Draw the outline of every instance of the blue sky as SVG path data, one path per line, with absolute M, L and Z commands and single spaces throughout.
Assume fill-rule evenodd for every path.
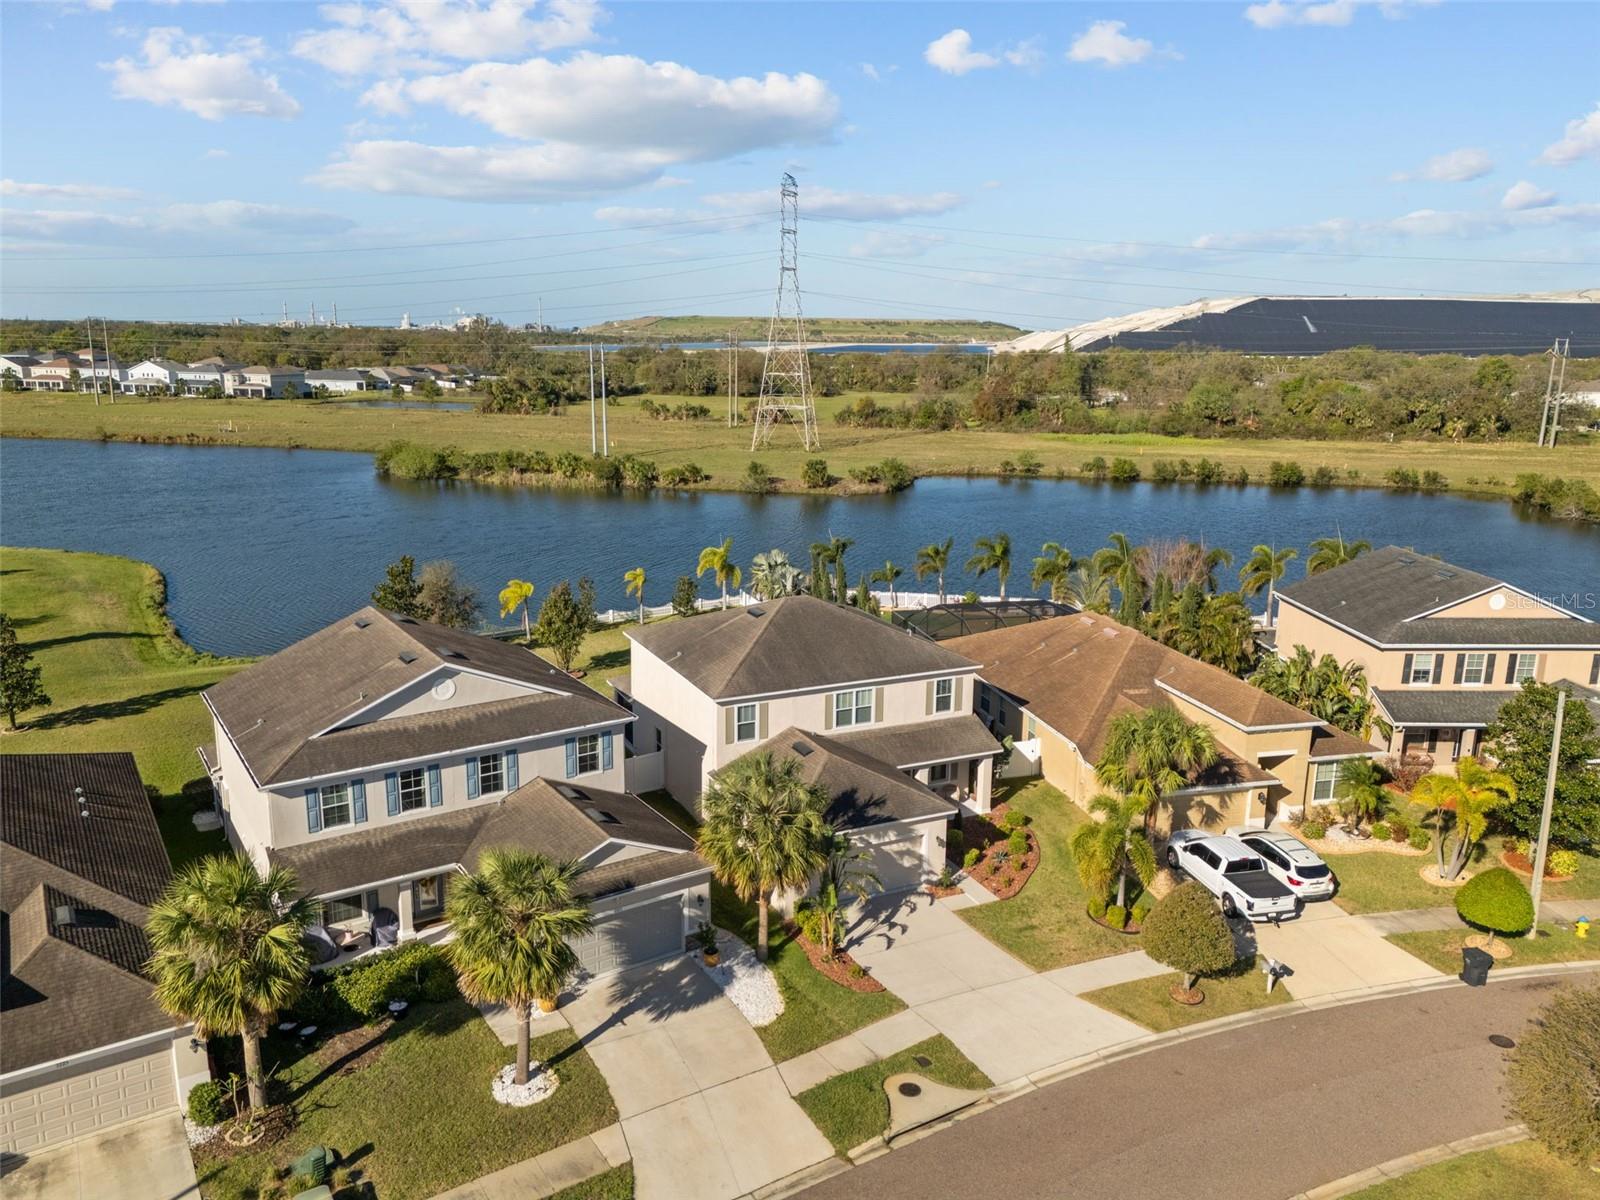
M 802 184 L 801 282 L 811 314 L 992 317 L 1036 329 L 1221 294 L 1545 291 L 1600 286 L 1600 25 L 1588 5 L 1337 0 L 1170 4 L 633 4 L 586 0 L 372 0 L 334 4 L 127 2 L 4 4 L 0 144 L 3 315 L 262 319 L 310 308 L 373 325 L 481 312 L 522 323 L 539 312 L 560 326 L 655 312 L 761 313 L 775 284 L 776 180 L 787 168 Z

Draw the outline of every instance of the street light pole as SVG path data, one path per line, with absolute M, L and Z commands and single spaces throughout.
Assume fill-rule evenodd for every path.
M 1557 776 L 1565 706 L 1567 694 L 1558 684 L 1553 736 L 1538 842 L 1535 851 L 1531 892 L 1534 920 L 1527 937 L 1537 937 L 1538 921 L 1543 877 Z

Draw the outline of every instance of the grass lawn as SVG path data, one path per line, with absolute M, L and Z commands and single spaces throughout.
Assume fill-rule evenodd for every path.
M 1281 983 L 1268 996 L 1265 978 L 1256 968 L 1253 957 L 1229 975 L 1202 979 L 1199 986 L 1205 995 L 1204 1003 L 1194 1006 L 1181 1005 L 1170 998 L 1170 990 L 1181 983 L 1181 974 L 1174 972 L 1084 993 L 1082 998 L 1156 1032 L 1163 1032 L 1187 1025 L 1290 1002 L 1291 996 Z
M 1026 814 L 1041 847 L 1041 862 L 1021 893 L 1011 899 L 959 910 L 957 914 L 982 934 L 1039 972 L 1139 948 L 1139 937 L 1121 934 L 1092 922 L 1086 915 L 1087 897 L 1078 878 L 1069 848 L 1074 830 L 1090 818 L 1053 786 L 1035 780 L 1006 796 L 1003 790 L 995 799 L 1009 798 L 1010 806 Z
M 587 634 L 574 661 L 573 670 L 585 672 L 584 682 L 608 698 L 613 695 L 609 679 L 629 673 L 630 645 L 624 631 L 638 626 L 631 623 L 627 625 L 610 626 Z M 552 663 L 556 661 L 553 653 L 546 647 L 536 647 L 536 653 Z M 542 595 L 536 594 L 533 600 L 535 618 Z M 675 619 L 669 616 L 661 620 Z
M 1557 1159 L 1535 1142 L 1527 1141 L 1461 1156 L 1358 1191 L 1351 1200 L 1507 1200 L 1518 1197 L 1546 1200 L 1591 1200 L 1600 1194 L 1600 1176 Z
M 347 1073 L 292 1044 L 270 1037 L 262 1051 L 267 1069 L 277 1067 L 300 1121 L 292 1135 L 261 1151 L 222 1157 L 202 1148 L 195 1154 L 202 1195 L 209 1200 L 253 1200 L 270 1170 L 286 1166 L 312 1145 L 327 1145 L 352 1163 L 383 1200 L 419 1200 L 589 1134 L 618 1120 L 603 1076 L 569 1030 L 534 1039 L 533 1057 L 553 1063 L 562 1083 L 552 1097 L 527 1109 L 513 1109 L 493 1101 L 488 1087 L 495 1071 L 514 1057 L 514 1048 L 503 1047 L 474 1009 L 458 1000 L 436 1005 L 416 1005 L 406 1019 L 393 1026 L 381 1054 Z
M 548 1200 L 631 1200 L 634 1196 L 634 1172 L 631 1162 L 611 1169 L 553 1194 Z
M 1496 963 L 1505 966 L 1521 966 L 1574 961 L 1600 961 L 1600 938 L 1592 934 L 1586 939 L 1579 939 L 1571 928 L 1548 924 L 1541 926 L 1541 936 L 1531 940 L 1524 938 L 1506 939 L 1506 944 L 1512 947 L 1513 955 Z M 1452 975 L 1461 971 L 1463 939 L 1476 931 L 1463 927 L 1458 929 L 1411 932 L 1389 935 L 1387 940 L 1442 971 Z
M 8 547 L 0 550 L 0 605 L 18 626 L 18 638 L 32 649 L 53 705 L 20 715 L 21 730 L 0 734 L 0 752 L 51 753 L 132 750 L 144 781 L 162 794 L 157 811 L 164 839 L 175 866 L 226 845 L 221 833 L 197 834 L 189 820 L 194 808 L 210 804 L 210 789 L 194 749 L 212 741 L 212 723 L 199 693 L 247 663 L 195 653 L 177 639 L 159 604 L 165 585 L 151 566 L 116 556 Z
M 776 977 L 785 1003 L 785 1011 L 775 1022 L 755 1030 L 775 1062 L 786 1061 L 904 1009 L 904 1003 L 891 992 L 858 993 L 832 981 L 813 968 L 803 949 L 783 930 L 773 912 L 769 934 L 769 966 Z M 721 883 L 712 882 L 713 922 L 754 945 L 757 939 L 757 916 L 754 904 L 745 904 Z
M 882 1083 L 891 1075 L 906 1072 L 916 1072 L 940 1083 L 963 1089 L 987 1089 L 993 1082 L 941 1034 L 863 1068 L 838 1075 L 796 1096 L 797 1102 L 841 1155 L 889 1128 L 889 1102 Z M 925 1067 L 914 1060 L 918 1054 L 932 1060 L 932 1066 Z
M 1453 907 L 1455 889 L 1435 886 L 1424 881 L 1418 872 L 1434 859 L 1429 856 L 1369 852 L 1326 856 L 1340 883 L 1335 903 L 1345 910 L 1356 914 L 1433 907 Z M 1600 898 L 1600 857 L 1581 856 L 1578 874 L 1564 883 L 1546 883 L 1543 894 L 1548 899 L 1577 899 Z M 1491 840 L 1473 869 L 1480 870 L 1497 864 L 1497 841 Z

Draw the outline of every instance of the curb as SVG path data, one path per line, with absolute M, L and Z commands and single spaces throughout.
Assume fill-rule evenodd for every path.
M 1517 1124 L 1503 1129 L 1439 1145 L 1398 1158 L 1341 1178 L 1289 1198 L 1289 1200 L 1341 1200 L 1377 1184 L 1400 1177 L 1429 1166 L 1471 1153 L 1516 1143 L 1527 1139 L 1529 1135 L 1525 1125 Z

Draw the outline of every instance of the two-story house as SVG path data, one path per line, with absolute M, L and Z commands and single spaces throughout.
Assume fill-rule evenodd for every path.
M 583 880 L 598 926 L 577 948 L 586 969 L 599 973 L 684 951 L 686 936 L 708 917 L 708 873 L 688 837 L 623 788 L 623 744 L 630 713 L 522 647 L 366 607 L 204 692 L 215 725 L 215 745 L 203 748 L 227 838 L 262 866 L 288 866 L 321 907 L 321 943 L 357 952 L 420 936 L 440 936 L 451 878 L 473 869 L 485 848 L 516 847 L 587 864 Z
M 123 384 L 123 391 L 139 394 L 164 394 L 168 392 L 181 390 L 181 372 L 187 369 L 185 364 L 161 357 L 156 357 L 141 361 L 128 369 Z
M 713 773 L 754 750 L 800 758 L 803 774 L 830 792 L 829 823 L 873 852 L 875 868 L 888 889 L 912 887 L 942 868 L 946 825 L 962 807 L 982 813 L 990 808 L 994 759 L 1002 748 L 971 712 L 975 664 L 935 643 L 851 608 L 802 595 L 630 630 L 631 673 L 611 684 L 638 719 L 630 737 L 635 753 L 661 755 L 664 786 L 681 802 L 697 812 L 699 797 Z
M 977 715 L 1015 741 L 1017 754 L 1033 762 L 1045 779 L 1082 807 L 1105 788 L 1095 770 L 1115 718 L 1165 705 L 1212 730 L 1219 760 L 1162 798 L 1152 818 L 1160 830 L 1190 827 L 1219 830 L 1238 824 L 1263 825 L 1334 799 L 1339 767 L 1344 760 L 1377 753 L 1362 741 L 1216 667 L 1189 657 L 1105 616 L 1085 611 L 951 639 L 942 645 L 978 663 Z
M 236 371 L 225 373 L 225 389 L 230 396 L 249 398 L 271 399 L 282 397 L 287 393 L 303 397 L 309 391 L 304 370 L 294 367 L 257 365 L 244 367 Z
M 1524 681 L 1567 681 L 1582 689 L 1600 685 L 1600 624 L 1505 582 L 1401 547 L 1387 546 L 1276 591 L 1276 651 L 1289 657 L 1298 646 L 1363 666 L 1375 700 L 1395 731 L 1384 748 L 1395 754 L 1430 757 L 1437 768 L 1447 771 L 1460 756 L 1477 753 L 1484 729 Z

